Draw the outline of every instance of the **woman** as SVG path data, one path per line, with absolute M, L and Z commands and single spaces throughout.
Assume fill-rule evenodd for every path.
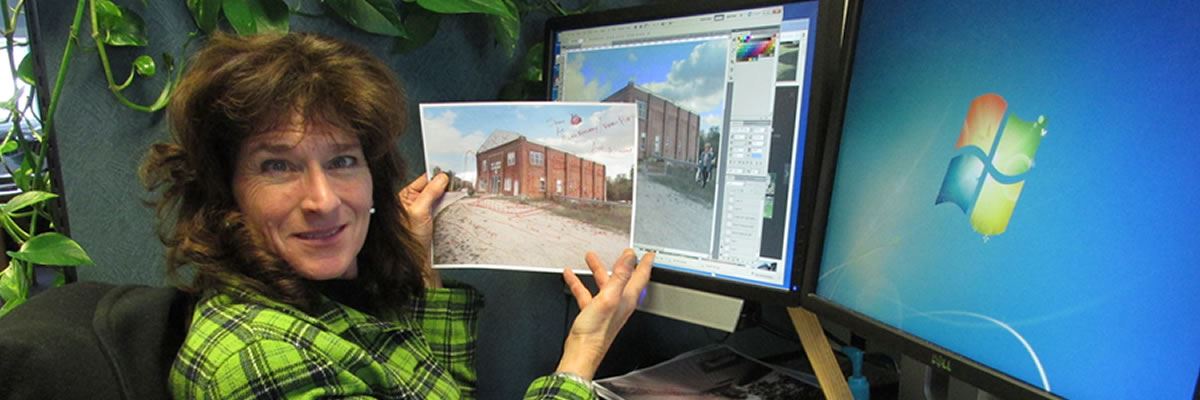
M 170 374 L 171 391 L 178 398 L 259 398 L 353 396 L 392 398 L 474 398 L 475 316 L 482 304 L 480 296 L 469 287 L 442 284 L 428 257 L 432 226 L 431 207 L 444 190 L 448 179 L 442 174 L 429 181 L 422 177 L 401 189 L 403 171 L 395 143 L 405 126 L 405 107 L 399 84 L 387 67 L 363 49 L 313 34 L 295 34 L 241 38 L 215 34 L 196 55 L 168 107 L 172 142 L 153 145 L 143 163 L 141 177 L 148 190 L 160 193 L 157 209 L 171 277 L 177 278 L 181 269 L 191 269 L 192 282 L 184 287 L 201 293 L 187 337 Z M 611 277 L 593 253 L 585 258 L 602 290 L 594 297 L 568 269 L 563 274 L 582 310 L 570 329 L 556 373 L 536 379 L 527 391 L 527 398 L 590 398 L 590 380 L 612 341 L 633 310 L 649 276 L 651 256 L 637 264 L 629 250 L 615 263 Z

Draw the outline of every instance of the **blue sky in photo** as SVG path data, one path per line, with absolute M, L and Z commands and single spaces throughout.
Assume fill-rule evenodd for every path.
M 656 45 L 596 50 L 569 53 L 562 74 L 565 87 L 563 93 L 576 97 L 563 98 L 568 101 L 600 101 L 623 87 L 631 81 L 657 95 L 671 100 L 682 108 L 695 112 L 701 116 L 701 131 L 707 131 L 710 126 L 719 126 L 724 108 L 724 82 L 728 42 L 723 39 L 714 40 L 667 43 Z

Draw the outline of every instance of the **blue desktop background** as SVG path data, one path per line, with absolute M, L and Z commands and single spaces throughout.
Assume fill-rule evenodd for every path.
M 1200 369 L 1200 132 L 1200 2 L 1040 1 L 868 1 L 864 4 L 816 294 L 1027 382 L 1069 398 L 1192 398 Z M 952 204 L 934 204 L 951 159 L 964 151 L 954 148 L 971 100 L 988 92 L 1008 100 L 1007 114 L 1029 121 L 1045 116 L 1048 127 L 1005 233 L 986 238 L 972 230 L 968 215 Z

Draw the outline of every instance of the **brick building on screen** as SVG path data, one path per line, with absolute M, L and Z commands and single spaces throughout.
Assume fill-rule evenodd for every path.
M 652 157 L 694 163 L 698 160 L 700 149 L 700 120 L 697 114 L 680 107 L 669 100 L 654 94 L 631 82 L 602 101 L 607 102 L 637 103 L 638 121 L 638 160 Z
M 534 198 L 559 197 L 606 201 L 606 168 L 604 164 L 581 158 L 576 155 L 530 141 L 522 135 L 513 132 L 498 130 L 492 133 L 476 152 L 477 174 L 476 191 L 482 194 L 496 194 Z

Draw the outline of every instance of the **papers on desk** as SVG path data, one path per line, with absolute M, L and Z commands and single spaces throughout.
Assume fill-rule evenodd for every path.
M 685 353 L 659 364 L 631 372 L 627 374 L 595 381 L 600 397 L 610 400 L 691 399 L 819 399 L 823 397 L 817 383 L 815 376 L 769 364 L 745 355 L 725 345 L 713 345 Z

